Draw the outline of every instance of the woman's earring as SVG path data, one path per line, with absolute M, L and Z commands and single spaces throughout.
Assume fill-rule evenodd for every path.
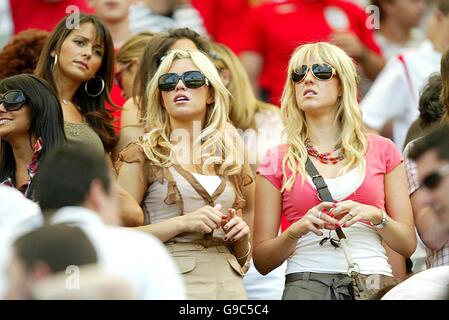
M 57 54 L 56 53 L 54 57 L 53 70 L 55 68 L 57 64 L 58 58 Z
M 90 79 L 87 81 L 85 83 L 84 89 L 87 95 L 91 97 L 96 97 L 100 95 L 101 95 L 104 90 L 105 86 L 105 82 L 104 81 L 101 77 L 97 76 L 93 77 L 95 78 Z M 92 93 L 93 90 L 96 93 Z

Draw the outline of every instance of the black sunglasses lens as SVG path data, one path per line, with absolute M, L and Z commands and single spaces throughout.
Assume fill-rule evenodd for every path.
M 205 83 L 205 77 L 201 72 L 197 71 L 189 71 L 184 73 L 184 77 L 183 80 L 186 86 L 187 87 L 193 89 L 202 87 Z
M 295 69 L 292 74 L 292 79 L 295 83 L 299 82 L 303 80 L 306 74 L 308 69 L 307 65 L 304 65 L 299 68 Z
M 160 77 L 158 82 L 158 86 L 161 91 L 169 91 L 174 90 L 178 82 L 180 77 L 177 74 L 173 73 L 168 73 L 170 74 L 165 74 Z
M 433 173 L 429 175 L 423 180 L 423 185 L 429 189 L 433 189 L 436 188 L 441 180 L 441 176 L 437 173 Z
M 312 71 L 315 76 L 319 79 L 323 80 L 327 80 L 331 78 L 333 74 L 332 67 L 326 64 L 314 64 L 312 67 Z
M 15 91 L 9 91 L 5 93 L 2 100 L 3 100 L 5 108 L 9 111 L 14 111 L 20 109 L 26 101 L 26 99 L 24 95 L 21 91 L 17 90 L 13 90 Z

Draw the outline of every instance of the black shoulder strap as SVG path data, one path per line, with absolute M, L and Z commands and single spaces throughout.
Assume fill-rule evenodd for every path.
M 313 182 L 316 187 L 319 194 L 319 196 L 322 201 L 329 202 L 333 202 L 334 200 L 323 177 L 320 174 L 308 156 L 305 166 L 306 170 L 311 177 Z
M 314 184 L 317 189 L 321 201 L 326 202 L 333 202 L 334 200 L 323 177 L 320 174 L 308 156 L 305 166 L 306 170 L 311 177 Z M 339 239 L 346 238 L 346 237 L 341 228 L 338 228 L 335 230 L 339 238 Z

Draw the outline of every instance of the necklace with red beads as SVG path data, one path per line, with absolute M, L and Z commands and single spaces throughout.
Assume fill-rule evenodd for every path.
M 345 158 L 344 157 L 344 156 L 341 149 L 338 144 L 332 152 L 320 153 L 314 148 L 309 139 L 306 139 L 305 144 L 305 145 L 308 155 L 315 158 L 324 164 L 336 164 Z M 339 153 L 335 156 L 332 156 L 332 155 L 337 152 Z

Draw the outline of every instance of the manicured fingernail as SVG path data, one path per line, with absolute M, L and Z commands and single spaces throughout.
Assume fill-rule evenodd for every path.
M 226 230 L 230 227 L 227 226 L 225 226 L 224 229 Z M 225 240 L 226 240 L 226 239 L 225 238 Z
M 226 237 L 224 237 L 224 241 L 227 241 L 229 239 Z
M 232 241 L 230 242 L 234 242 L 236 239 L 234 238 L 230 240 Z

